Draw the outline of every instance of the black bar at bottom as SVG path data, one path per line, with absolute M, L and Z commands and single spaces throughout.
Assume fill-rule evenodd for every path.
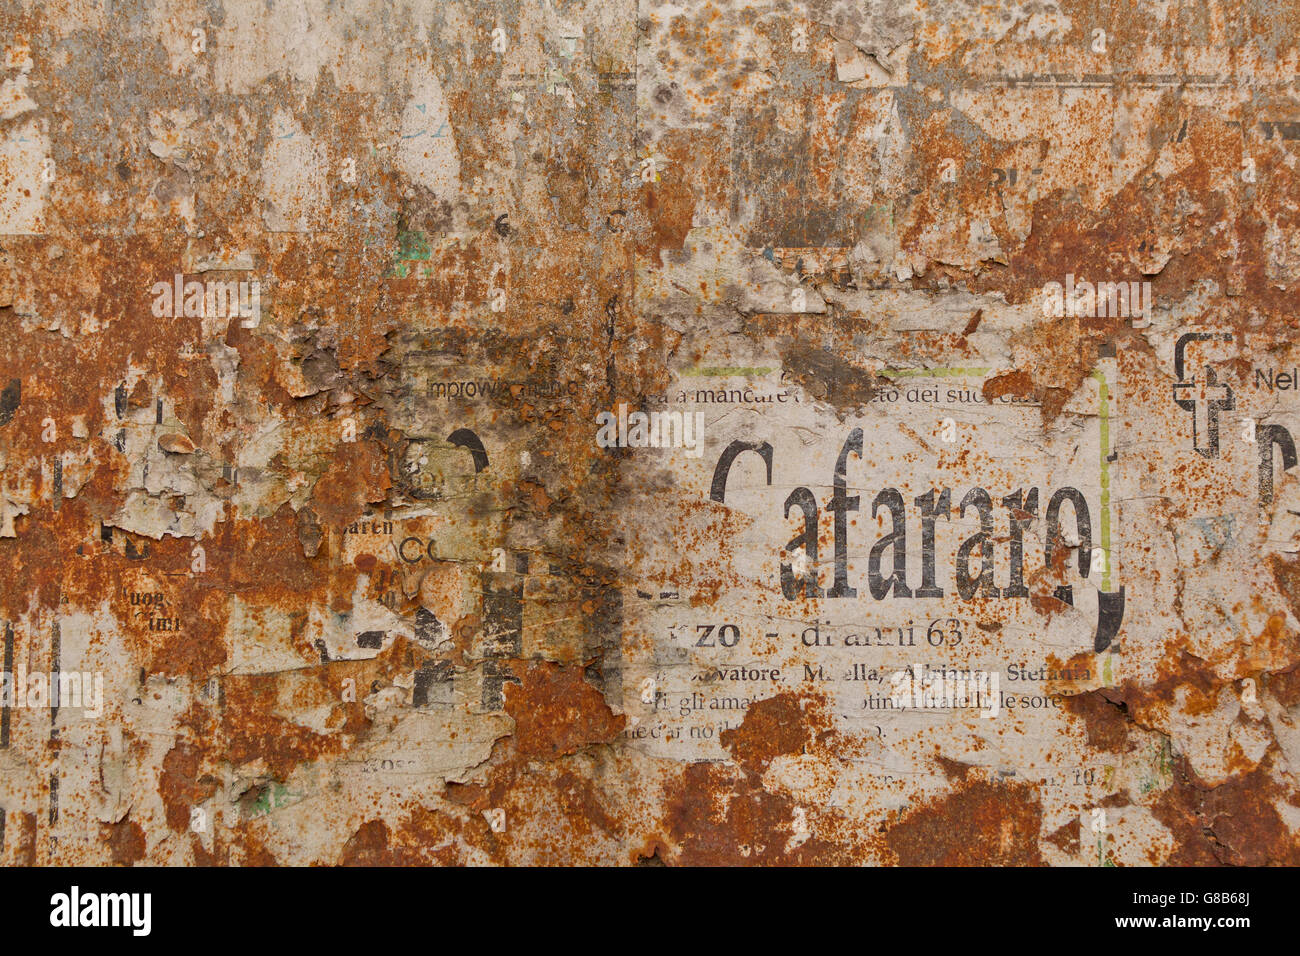
M 817 869 L 799 870 L 634 868 L 596 874 L 593 870 L 474 869 L 470 870 L 329 868 L 151 869 L 138 868 L 0 870 L 0 896 L 6 903 L 8 929 L 57 937 L 79 932 L 133 943 L 190 941 L 216 933 L 228 943 L 340 946 L 375 944 L 389 937 L 453 939 L 484 934 L 483 944 L 500 945 L 514 932 L 538 941 L 577 919 L 587 946 L 606 938 L 607 945 L 639 947 L 676 938 L 684 946 L 694 927 L 721 920 L 714 945 L 780 948 L 783 935 L 804 950 L 817 939 L 858 939 L 864 947 L 885 942 L 899 931 L 919 945 L 944 945 L 945 936 L 966 942 L 1053 945 L 1069 937 L 1082 940 L 1199 932 L 1220 946 L 1261 927 L 1278 931 L 1290 908 L 1295 874 L 1289 869 Z

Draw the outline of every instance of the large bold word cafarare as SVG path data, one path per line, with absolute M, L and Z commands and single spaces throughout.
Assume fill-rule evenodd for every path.
M 960 518 L 971 512 L 978 516 L 979 528 L 956 549 L 955 586 L 961 600 L 1027 598 L 1030 594 L 1024 577 L 1025 533 L 1040 516 L 1040 494 L 1038 488 L 1021 489 L 999 499 L 1008 516 L 1009 534 L 995 535 L 995 499 L 983 487 L 973 487 L 956 504 Z M 920 579 L 908 572 L 908 500 L 898 488 L 884 487 L 871 500 L 871 517 L 888 514 L 889 528 L 869 549 L 866 586 L 874 600 L 943 598 L 947 595 L 939 580 L 936 550 L 936 523 L 950 520 L 955 498 L 950 488 L 932 489 L 910 500 L 920 517 Z M 825 589 L 817 566 L 820 512 L 818 499 L 810 489 L 796 486 L 784 501 L 783 514 L 802 513 L 803 530 L 783 547 L 779 582 L 785 598 L 855 598 L 859 589 L 849 582 L 848 514 L 862 510 L 861 495 L 849 495 L 846 474 L 850 454 L 862 455 L 863 430 L 854 428 L 838 455 L 829 504 L 833 527 L 833 579 Z M 1092 517 L 1084 494 L 1074 487 L 1064 487 L 1045 497 L 1045 567 L 1069 567 L 1069 553 L 1058 555 L 1058 549 L 1076 550 L 1079 577 L 1087 578 L 1094 562 Z M 714 471 L 711 499 L 724 503 L 728 474 L 737 456 L 748 451 L 760 456 L 766 464 L 768 485 L 772 482 L 773 449 L 769 443 L 733 441 L 723 452 Z M 995 584 L 995 542 L 1005 540 L 1009 550 L 1009 574 L 1004 585 Z M 1073 589 L 1069 584 L 1056 587 L 1054 597 L 1073 604 Z M 1072 518 L 1074 532 L 1068 545 L 1062 534 L 1062 519 Z

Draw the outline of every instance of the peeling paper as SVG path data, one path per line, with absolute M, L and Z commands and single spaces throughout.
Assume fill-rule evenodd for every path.
M 1297 144 L 1300 18 L 1269 3 L 1170 2 L 1117 11 L 1084 4 L 590 0 L 483 4 L 229 0 L 221 8 L 151 1 L 134 10 L 3 8 L 0 19 L 0 323 L 0 654 L 23 693 L 0 703 L 0 862 L 7 865 L 754 864 L 1156 866 L 1300 862 L 1300 548 Z M 77 675 L 77 694 L 52 708 L 30 676 Z

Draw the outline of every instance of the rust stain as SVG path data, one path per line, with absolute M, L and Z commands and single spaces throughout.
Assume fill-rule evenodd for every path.
M 597 689 L 584 682 L 580 669 L 551 663 L 529 664 L 519 684 L 506 689 L 506 711 L 515 721 L 515 742 L 520 754 L 526 756 L 556 756 L 575 753 L 587 745 L 607 742 L 615 737 L 624 726 L 624 717 L 614 714 Z
M 0 785 L 4 863 L 19 865 L 1045 865 L 1294 865 L 1293 709 L 1300 705 L 1300 489 L 1296 477 L 1300 248 L 1294 83 L 1300 16 L 1265 2 L 1170 4 L 1143 16 L 1082 0 L 990 10 L 954 4 L 870 12 L 771 3 L 504 5 L 497 36 L 447 10 L 403 1 L 373 24 L 312 0 L 300 9 L 323 65 L 277 56 L 258 39 L 284 31 L 282 2 L 207 21 L 204 51 L 177 41 L 151 4 L 108 22 L 8 7 L 0 17 L 0 650 L 34 702 L 8 707 Z M 1000 677 L 996 718 L 947 701 L 913 722 L 890 697 L 900 670 L 923 663 Z M 102 709 L 43 698 L 57 672 L 102 678 Z M 84 819 L 102 839 L 64 839 Z M 1110 809 L 1109 833 L 1079 822 Z
M 889 828 L 883 839 L 901 866 L 1033 866 L 1044 865 L 1038 845 L 1042 816 L 1040 800 L 1030 787 L 1018 785 L 1004 787 L 978 780 L 961 787 L 952 793 L 907 813 Z

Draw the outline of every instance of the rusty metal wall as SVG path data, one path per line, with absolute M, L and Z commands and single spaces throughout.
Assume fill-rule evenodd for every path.
M 1300 10 L 1284 1 L 646 0 L 353 0 L 0 0 L 0 623 L 0 863 L 31 864 L 875 864 L 1194 865 L 1300 863 L 1300 518 L 1297 288 L 1300 283 Z

